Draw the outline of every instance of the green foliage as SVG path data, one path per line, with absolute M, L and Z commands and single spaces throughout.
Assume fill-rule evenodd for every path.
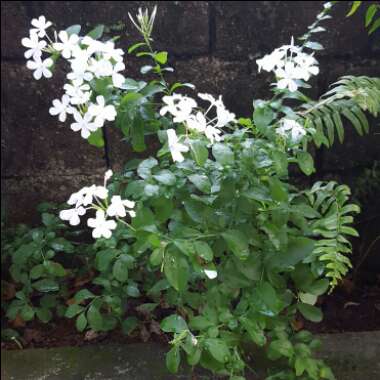
M 5 306 L 7 319 L 29 321 L 37 316 L 43 322 L 49 321 L 54 313 L 74 320 L 77 330 L 109 331 L 119 326 L 128 335 L 149 323 L 172 337 L 170 350 L 166 356 L 167 369 L 175 374 L 184 358 L 190 366 L 198 365 L 234 380 L 243 380 L 250 354 L 249 344 L 259 346 L 275 364 L 270 368 L 267 380 L 300 378 L 307 380 L 334 379 L 333 375 L 323 362 L 312 356 L 319 343 L 309 332 L 294 332 L 292 321 L 300 315 L 313 322 L 321 322 L 323 315 L 317 304 L 318 297 L 335 287 L 351 266 L 348 255 L 351 251 L 350 236 L 357 236 L 352 215 L 360 209 L 349 202 L 350 191 L 348 186 L 318 182 L 309 189 L 299 189 L 288 174 L 296 165 L 307 177 L 315 172 L 313 156 L 308 151 L 309 144 L 332 146 L 336 132 L 341 142 L 344 136 L 343 116 L 362 134 L 369 131 L 365 111 L 375 116 L 380 112 L 380 78 L 344 76 L 319 102 L 314 102 L 301 92 L 275 89 L 273 98 L 267 101 L 255 100 L 252 117 L 241 119 L 225 128 L 222 140 L 213 144 L 204 134 L 192 131 L 160 113 L 162 96 L 191 85 L 178 82 L 169 85 L 164 76 L 169 70 L 167 52 L 153 50 L 151 36 L 155 14 L 140 11 L 135 24 L 144 39 L 129 47 L 129 53 L 148 60 L 139 71 L 144 75 L 154 75 L 155 79 L 144 81 L 127 78 L 121 88 L 114 89 L 107 79 L 94 80 L 92 84 L 93 96 L 101 94 L 117 108 L 116 128 L 135 152 L 147 150 L 147 141 L 161 142 L 161 148 L 149 157 L 130 160 L 120 174 L 114 174 L 107 184 L 109 193 L 134 201 L 136 214 L 130 223 L 119 223 L 109 239 L 100 238 L 94 242 L 78 244 L 72 231 L 63 226 L 57 217 L 49 213 L 42 213 L 43 226 L 35 228 L 22 227 L 4 241 L 2 259 L 9 270 L 7 281 L 15 291 Z M 183 161 L 172 163 L 166 130 L 171 129 L 183 130 L 189 149 Z M 310 40 L 311 35 L 324 30 L 318 23 L 330 17 L 324 9 L 302 38 L 305 48 L 319 51 L 323 46 Z M 276 132 L 285 117 L 299 125 L 304 133 L 299 141 L 293 141 Z M 102 135 L 93 133 L 88 141 L 98 146 L 104 144 Z M 70 278 L 87 278 L 79 285 L 70 285 Z M 101 37 L 104 28 L 100 26 L 89 33 Z M 307 85 L 301 81 L 297 86 L 302 89 Z M 69 266 L 64 260 L 70 255 Z
M 308 126 L 315 129 L 314 142 L 318 147 L 323 144 L 328 147 L 332 145 L 334 141 L 336 133 L 340 142 L 343 142 L 344 136 L 344 120 L 353 125 L 359 136 L 369 132 L 369 122 L 364 112 L 368 112 L 376 118 L 380 112 L 380 78 L 345 76 L 337 82 L 333 84 L 333 88 L 325 94 L 324 94 L 319 102 L 306 104 L 307 110 L 300 112 L 300 115 Z
M 369 6 L 368 7 L 365 13 L 365 27 L 368 28 L 368 34 L 370 35 L 380 28 L 380 17 L 375 18 L 375 16 L 380 10 L 380 5 L 376 3 L 369 4 L 365 4 Z M 352 4 L 351 8 L 347 14 L 346 18 L 347 17 L 353 16 L 358 10 L 361 6 L 363 2 L 364 1 L 353 1 Z

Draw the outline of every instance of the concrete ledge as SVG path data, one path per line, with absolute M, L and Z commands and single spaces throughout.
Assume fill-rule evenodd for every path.
M 5 380 L 127 380 L 172 380 L 177 379 L 196 380 L 217 379 L 199 370 L 195 378 L 186 367 L 178 376 L 168 375 L 166 370 L 164 357 L 166 348 L 157 344 L 146 344 L 114 345 L 101 345 L 82 347 L 66 347 L 55 349 L 35 349 L 19 351 L 2 351 L 1 366 L 1 378 Z M 338 380 L 380 380 L 380 331 L 369 332 L 320 335 L 323 345 L 320 356 L 332 366 Z M 260 380 L 252 377 L 248 377 L 253 380 Z

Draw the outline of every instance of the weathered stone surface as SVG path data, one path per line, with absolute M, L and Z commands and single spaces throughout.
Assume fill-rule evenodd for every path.
M 26 221 L 33 224 L 40 222 L 36 207 L 39 203 L 44 202 L 62 203 L 67 201 L 68 197 L 74 192 L 85 186 L 91 185 L 95 183 L 102 184 L 105 169 L 94 168 L 92 174 L 84 173 L 71 174 L 68 171 L 64 172 L 39 172 L 21 176 L 14 176 L 1 179 L 2 206 L 7 216 L 6 222 L 13 223 L 25 223 Z
M 25 2 L 19 1 L 3 1 L 1 4 L 1 58 L 13 59 L 22 58 L 25 50 L 21 43 L 22 38 L 27 37 L 30 26 L 31 15 L 29 12 L 30 8 L 25 5 Z M 30 7 L 31 7 L 34 1 L 29 1 Z
M 275 48 L 290 43 L 290 36 L 299 37 L 307 31 L 307 26 L 313 23 L 317 14 L 321 11 L 323 2 L 293 1 L 282 2 L 278 1 L 233 1 L 213 2 L 214 6 L 216 30 L 215 53 L 224 58 L 240 58 L 249 57 L 258 58 L 270 52 Z M 369 53 L 370 47 L 370 42 L 363 24 L 363 16 L 361 12 L 351 18 L 344 17 L 347 10 L 345 4 L 338 4 L 333 11 L 334 19 L 325 21 L 324 25 L 329 31 L 317 34 L 316 39 L 324 45 L 327 50 L 321 51 L 322 55 L 344 56 Z
M 154 31 L 154 37 L 157 49 L 164 49 L 174 54 L 196 54 L 207 53 L 209 45 L 208 22 L 208 3 L 192 1 L 186 2 L 170 2 L 166 1 L 159 4 Z M 156 3 L 149 1 L 130 1 L 126 2 L 120 1 L 109 1 L 105 3 L 97 1 L 62 1 L 58 2 L 45 2 L 44 11 L 47 17 L 57 23 L 57 28 L 62 29 L 72 24 L 81 24 L 87 31 L 98 24 L 103 24 L 116 30 L 115 32 L 121 35 L 118 45 L 124 49 L 141 39 L 128 17 L 129 11 L 134 17 L 140 7 L 152 9 Z
M 69 172 L 73 175 L 83 173 L 90 173 L 100 167 L 104 167 L 103 152 L 89 145 L 78 133 L 74 133 L 70 128 L 69 123 L 61 123 L 57 118 L 50 115 L 49 110 L 53 99 L 62 97 L 63 91 L 64 75 L 62 71 L 57 71 L 52 80 L 42 79 L 36 82 L 32 77 L 32 73 L 23 64 L 3 63 L 1 69 L 1 99 L 4 118 L 2 144 L 4 150 L 5 176 L 20 175 L 26 176 L 38 173 L 54 173 L 58 176 Z
M 165 367 L 164 353 L 167 349 L 163 346 L 145 343 L 147 344 L 114 345 L 108 346 L 91 346 L 78 348 L 39 349 L 33 350 L 11 351 L 2 352 L 1 362 L 2 366 L 1 372 L 2 378 L 9 380 L 120 380 L 171 380 L 180 379 L 189 380 L 194 378 L 189 368 L 183 366 L 178 375 L 169 375 Z M 380 332 L 375 331 L 367 333 L 357 333 L 335 334 L 320 336 L 323 346 L 320 356 L 330 364 L 339 380 L 351 380 L 355 379 L 376 380 L 380 377 L 380 364 L 378 360 L 380 353 Z M 251 365 L 257 370 L 258 376 L 247 373 L 247 380 L 260 380 L 264 378 L 263 369 L 273 362 L 261 362 L 255 354 L 255 363 Z M 223 379 L 220 377 L 211 375 L 202 370 L 196 369 L 196 380 L 202 380 Z

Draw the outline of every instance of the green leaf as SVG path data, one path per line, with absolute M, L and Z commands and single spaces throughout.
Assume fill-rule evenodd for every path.
M 82 289 L 76 293 L 74 297 L 74 298 L 76 301 L 76 302 L 80 303 L 81 301 L 94 298 L 95 296 L 92 292 L 87 289 Z
M 21 318 L 25 321 L 29 321 L 33 319 L 35 314 L 34 308 L 29 305 L 26 305 L 21 308 L 20 313 Z
M 285 339 L 278 339 L 280 340 L 275 340 L 270 343 L 268 351 L 268 357 L 273 360 L 276 360 L 283 356 L 290 358 L 293 356 L 294 352 L 293 346 L 292 346 L 291 342 Z
M 128 277 L 128 262 L 122 257 L 119 258 L 119 259 L 115 261 L 112 272 L 114 277 L 119 281 L 123 283 L 127 281 Z
M 123 332 L 125 335 L 129 335 L 138 325 L 139 320 L 135 317 L 127 317 L 122 323 L 122 328 Z
M 96 268 L 97 269 L 101 272 L 107 271 L 109 266 L 114 258 L 115 258 L 117 254 L 117 250 L 113 249 L 106 249 L 104 250 L 98 251 L 96 254 L 96 258 L 95 262 Z
M 174 185 L 176 181 L 176 178 L 174 174 L 170 171 L 165 169 L 160 171 L 152 177 L 155 179 L 159 182 L 165 185 L 170 186 Z
M 380 28 L 380 18 L 378 18 L 372 25 L 372 26 L 368 32 L 369 36 L 370 35 L 376 31 L 376 30 Z
M 167 60 L 168 54 L 166 51 L 162 51 L 158 53 L 157 52 L 154 56 L 154 59 L 160 64 L 166 64 Z
M 160 325 L 161 329 L 165 332 L 177 333 L 181 333 L 183 331 L 188 330 L 188 327 L 186 321 L 180 316 L 176 314 L 174 314 L 167 317 L 163 320 L 162 321 Z
M 180 292 L 184 291 L 186 289 L 189 276 L 189 266 L 186 259 L 178 250 L 174 249 L 168 249 L 165 255 L 164 262 L 164 272 L 166 277 L 168 281 L 173 287 L 175 289 Z
M 288 193 L 285 187 L 281 181 L 276 178 L 271 178 L 269 183 L 270 191 L 272 197 L 275 201 L 282 202 L 286 202 L 288 199 Z
M 215 143 L 212 148 L 212 153 L 216 161 L 223 165 L 229 165 L 233 164 L 234 158 L 234 154 L 232 150 L 225 144 L 219 143 Z
M 194 174 L 189 176 L 188 177 L 189 181 L 193 183 L 197 189 L 205 193 L 210 193 L 211 191 L 211 183 L 207 176 L 199 174 Z
M 141 296 L 141 294 L 137 286 L 137 285 L 133 284 L 135 285 L 129 285 L 127 286 L 127 290 L 126 292 L 128 296 L 132 297 L 137 298 Z
M 285 255 L 282 255 L 281 261 L 283 265 L 290 266 L 294 266 L 298 263 L 309 257 L 312 253 L 315 245 L 314 241 L 308 238 L 299 237 L 289 238 L 288 248 Z
M 346 17 L 350 17 L 351 16 L 357 11 L 360 6 L 362 2 L 363 1 L 353 1 L 353 2 L 352 6 L 350 10 L 347 14 Z
M 59 290 L 59 286 L 57 282 L 53 280 L 49 279 L 44 279 L 33 283 L 32 285 L 37 291 L 42 292 L 50 292 L 57 291 Z
M 103 318 L 99 310 L 95 305 L 91 305 L 88 310 L 87 313 L 87 318 L 90 328 L 94 330 L 95 331 L 101 331 L 103 327 Z
M 199 166 L 203 166 L 205 163 L 208 157 L 208 151 L 203 142 L 202 142 L 198 140 L 191 140 L 190 143 L 190 147 L 192 155 L 194 159 Z
M 221 363 L 225 363 L 229 360 L 230 354 L 228 347 L 224 341 L 220 339 L 214 338 L 210 338 L 205 340 L 204 346 L 210 353 L 214 359 Z
M 48 273 L 58 277 L 62 277 L 66 276 L 66 271 L 60 263 L 55 262 L 48 260 L 47 259 L 44 263 L 45 268 L 47 269 Z
M 232 229 L 222 233 L 222 235 L 226 242 L 229 248 L 233 253 L 235 255 L 240 259 L 242 260 L 246 259 L 249 255 L 249 253 L 248 240 L 246 236 L 242 231 L 238 230 L 232 230 Z
M 309 41 L 307 42 L 306 42 L 304 46 L 310 49 L 315 50 L 323 50 L 324 48 L 320 43 L 316 42 Z
M 130 54 L 140 47 L 145 46 L 146 44 L 145 42 L 142 42 L 134 44 L 128 48 L 128 53 Z
M 179 348 L 178 346 L 174 346 L 170 351 L 166 353 L 166 365 L 170 373 L 176 373 L 178 370 L 180 363 L 180 353 Z
M 132 146 L 135 152 L 141 152 L 145 150 L 146 148 L 144 137 L 144 121 L 141 116 L 136 116 L 133 120 L 133 122 L 131 126 L 130 132 L 132 139 Z
M 99 148 L 103 148 L 104 147 L 104 143 L 103 134 L 102 128 L 100 128 L 93 132 L 92 132 L 88 138 L 88 140 L 89 144 L 95 146 Z
M 262 130 L 270 124 L 274 118 L 275 115 L 272 109 L 268 106 L 256 106 L 253 113 L 253 121 L 254 123 L 257 127 L 258 128 Z
M 299 303 L 298 302 L 297 307 L 301 314 L 307 319 L 313 322 L 317 323 L 322 321 L 323 317 L 321 310 L 314 306 L 307 304 L 303 303 Z
M 152 70 L 153 68 L 154 67 L 150 65 L 146 65 L 142 67 L 141 68 L 140 70 L 141 74 L 146 74 Z
M 212 261 L 213 257 L 213 252 L 209 245 L 206 242 L 202 241 L 195 241 L 193 244 L 195 250 L 198 255 L 199 256 L 206 261 Z
M 98 25 L 86 35 L 94 39 L 100 39 L 102 37 L 104 30 L 105 26 L 101 24 L 99 25 Z
M 67 28 L 66 27 L 66 32 L 67 32 L 69 36 L 73 34 L 79 35 L 81 29 L 81 25 L 73 25 L 71 26 Z
M 372 20 L 378 9 L 378 6 L 375 4 L 373 4 L 369 6 L 366 12 L 365 19 L 365 26 L 367 27 L 371 24 Z
M 263 330 L 256 321 L 252 319 L 248 319 L 247 317 L 241 317 L 239 319 L 242 324 L 247 331 L 253 342 L 257 344 L 259 347 L 263 347 L 266 343 L 266 338 Z
M 301 151 L 297 153 L 297 159 L 300 169 L 308 176 L 315 172 L 314 163 L 313 157 L 307 152 L 303 151 Z
M 44 323 L 48 323 L 52 318 L 53 317 L 52 313 L 49 309 L 40 307 L 42 308 L 40 308 L 36 309 L 36 314 L 40 321 Z
M 65 317 L 70 318 L 72 318 L 80 313 L 86 309 L 82 306 L 78 304 L 72 304 L 68 306 L 65 313 Z
M 85 315 L 85 313 L 83 313 L 79 315 L 76 320 L 76 329 L 81 332 L 86 328 L 87 324 L 87 319 Z
M 162 263 L 164 256 L 164 249 L 162 248 L 158 248 L 154 250 L 153 251 L 149 259 L 150 264 L 154 266 L 162 265 L 160 264 Z
M 267 316 L 272 317 L 279 314 L 282 310 L 285 305 L 278 295 L 276 291 L 273 287 L 269 282 L 264 281 L 259 284 L 254 289 L 252 293 L 251 300 L 252 307 L 260 313 Z
M 34 280 L 39 278 L 43 275 L 45 271 L 45 267 L 41 264 L 38 264 L 31 269 L 30 274 L 30 278 Z
M 74 251 L 74 247 L 73 244 L 64 238 L 60 237 L 62 238 L 57 238 L 52 241 L 50 245 L 53 250 L 58 252 L 62 252 L 71 253 Z

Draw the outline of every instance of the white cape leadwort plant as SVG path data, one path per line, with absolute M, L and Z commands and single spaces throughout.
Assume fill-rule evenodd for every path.
M 344 134 L 341 114 L 351 122 L 361 135 L 369 129 L 365 111 L 377 116 L 380 111 L 380 78 L 344 77 L 320 101 L 314 102 L 300 92 L 320 70 L 314 53 L 323 47 L 310 39 L 325 29 L 318 24 L 329 17 L 331 3 L 327 3 L 298 45 L 292 37 L 290 43 L 257 60 L 258 69 L 274 74 L 273 99 L 255 100 L 252 118 L 238 118 L 226 108 L 221 97 L 198 92 L 197 99 L 177 91 L 195 88 L 192 84 L 177 82 L 169 85 L 164 75 L 174 70 L 167 65 L 167 52 L 153 50 L 151 37 L 156 13 L 139 10 L 136 20 L 128 15 L 142 36 L 141 41 L 129 47 L 128 52 L 152 62 L 141 67 L 141 74 L 155 77 L 150 82 L 129 78 L 125 72 L 124 51 L 116 47 L 113 38 L 103 36 L 104 26 L 99 26 L 83 36 L 79 25 L 51 33 L 53 24 L 43 16 L 33 20 L 29 36 L 21 41 L 26 48 L 25 57 L 35 79 L 50 78 L 60 58 L 66 60 L 70 67 L 61 99 L 54 99 L 49 112 L 64 123 L 69 117 L 72 129 L 94 146 L 104 147 L 107 125 L 117 128 L 136 153 L 146 150 L 145 137 L 156 137 L 162 145 L 154 157 L 129 161 L 120 175 L 106 171 L 103 185 L 87 186 L 71 195 L 67 202 L 70 208 L 60 212 L 60 218 L 75 227 L 87 213 L 92 213 L 86 221 L 95 239 L 97 277 L 93 281 L 97 295 L 84 288 L 76 294 L 77 302 L 67 308 L 66 317 L 75 318 L 78 330 L 108 331 L 120 323 L 127 334 L 137 326 L 136 317 L 125 317 L 125 303 L 128 298 L 144 295 L 144 318 L 160 305 L 174 312 L 160 324 L 163 332 L 173 334 L 172 347 L 166 357 L 167 368 L 174 373 L 178 370 L 182 354 L 191 366 L 199 365 L 235 380 L 243 380 L 250 356 L 243 342 L 252 342 L 263 349 L 271 360 L 283 359 L 290 368 L 268 368 L 269 380 L 306 380 L 335 379 L 323 361 L 311 357 L 318 343 L 309 332 L 294 329 L 300 316 L 317 323 L 322 319 L 322 312 L 316 305 L 318 296 L 333 288 L 347 272 L 351 264 L 346 255 L 352 251 L 348 236 L 358 236 L 351 224 L 358 207 L 348 203 L 350 191 L 348 186 L 318 182 L 309 189 L 298 189 L 289 181 L 288 166 L 296 164 L 306 176 L 315 172 L 313 158 L 307 150 L 309 144 L 330 146 L 333 142 L 335 129 L 341 142 Z

